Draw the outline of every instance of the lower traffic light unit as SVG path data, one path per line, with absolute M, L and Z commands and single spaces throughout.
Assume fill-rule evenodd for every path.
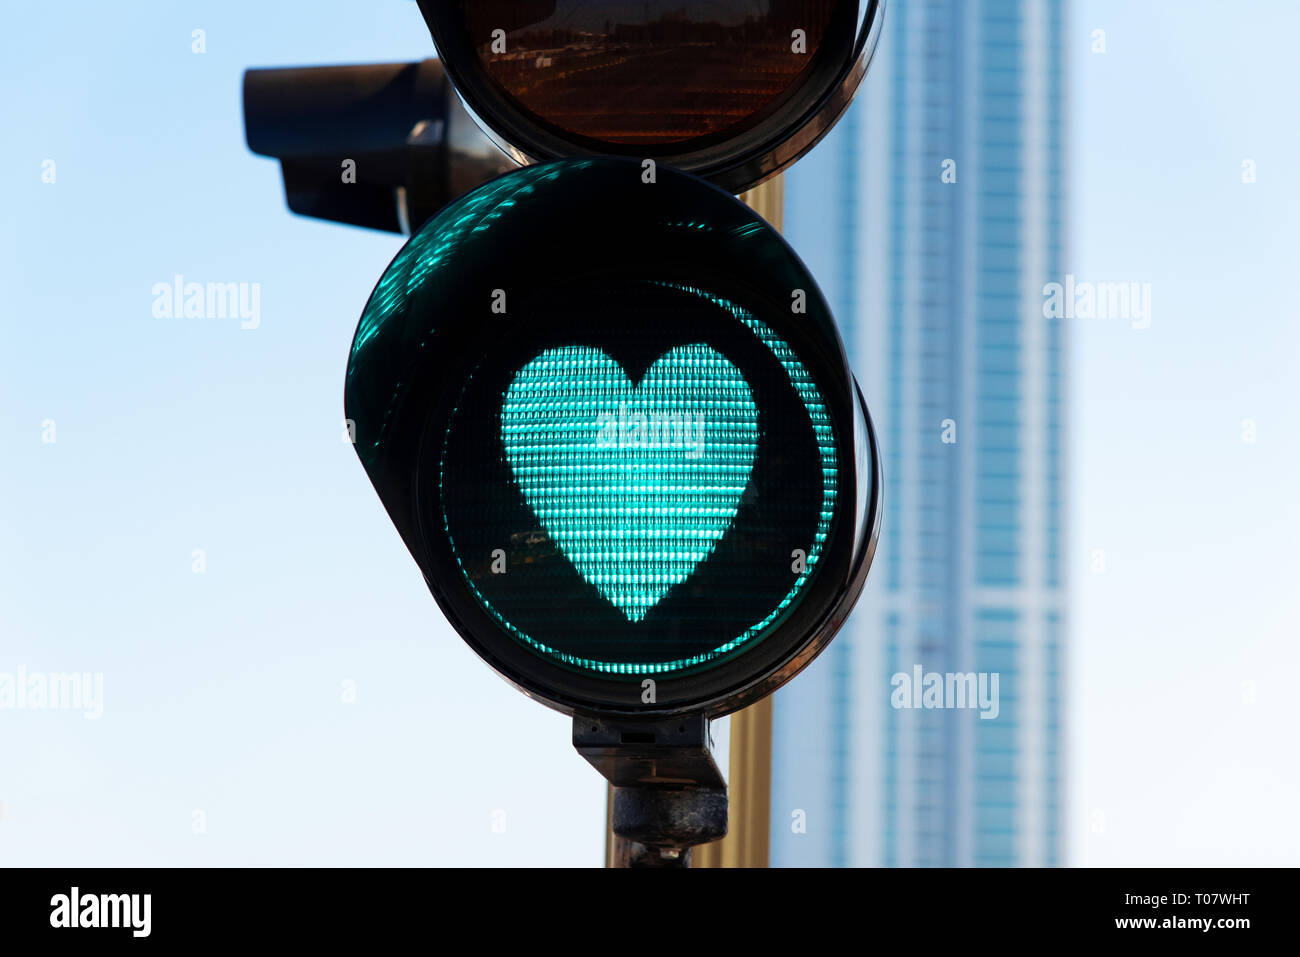
M 707 721 L 755 702 L 795 675 L 832 639 L 864 586 L 880 518 L 879 459 L 870 420 L 825 301 L 802 263 L 771 225 L 728 193 L 686 173 L 631 159 L 567 159 L 512 171 L 438 211 L 408 242 L 379 281 L 358 325 L 347 370 L 345 404 L 361 462 L 446 617 L 481 658 L 522 691 L 574 717 L 574 746 L 618 787 L 654 790 L 614 805 L 627 834 L 678 826 L 676 843 L 690 845 L 719 827 L 708 814 L 723 783 L 708 749 Z

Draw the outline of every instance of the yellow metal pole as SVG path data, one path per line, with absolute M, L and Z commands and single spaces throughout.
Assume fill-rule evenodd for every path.
M 770 696 L 731 717 L 729 780 L 729 833 L 724 839 L 696 848 L 692 856 L 692 867 L 767 867 L 769 862 L 769 840 L 771 784 L 772 702 Z
M 772 701 L 771 696 L 733 715 L 731 721 L 728 785 L 729 795 L 729 833 L 724 839 L 693 849 L 691 863 L 692 867 L 767 867 L 769 863 L 772 730 Z M 778 175 L 739 197 L 778 230 L 783 228 L 784 196 L 783 176 Z M 616 843 L 607 810 L 606 849 L 606 867 L 613 866 Z M 612 790 L 607 791 L 607 808 L 612 808 Z
M 784 194 L 784 175 L 778 174 L 752 190 L 742 193 L 739 198 L 762 216 L 775 228 L 779 231 L 783 230 Z

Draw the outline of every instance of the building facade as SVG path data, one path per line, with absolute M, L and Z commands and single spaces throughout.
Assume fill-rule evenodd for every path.
M 884 509 L 879 547 L 863 598 L 846 628 L 810 669 L 775 696 L 771 863 L 816 866 L 1053 866 L 1063 863 L 1065 591 L 1065 326 L 1043 316 L 1044 286 L 1062 276 L 1066 231 L 1066 0 L 889 0 L 880 47 L 858 99 L 833 133 L 787 175 L 785 230 L 832 304 L 873 417 L 882 453 Z M 996 674 L 996 707 L 954 707 L 952 690 L 926 702 L 908 687 L 918 668 L 921 675 L 984 674 L 989 695 Z

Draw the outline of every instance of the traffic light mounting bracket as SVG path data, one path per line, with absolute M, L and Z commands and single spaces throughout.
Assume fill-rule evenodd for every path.
M 702 713 L 676 717 L 638 718 L 600 717 L 578 713 L 574 715 L 573 742 L 575 749 L 613 785 L 612 829 L 621 840 L 618 867 L 688 867 L 691 847 L 723 838 L 727 832 L 728 800 L 726 782 L 712 754 L 708 720 Z
M 252 69 L 245 72 L 243 93 L 246 140 L 252 152 L 280 160 L 289 209 L 300 215 L 391 232 L 411 234 L 444 205 L 490 179 L 518 166 L 482 133 L 445 78 L 441 62 L 431 59 L 417 62 L 298 68 Z

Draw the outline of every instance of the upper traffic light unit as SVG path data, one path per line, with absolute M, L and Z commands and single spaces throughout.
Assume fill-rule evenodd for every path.
M 693 173 L 738 194 L 791 165 L 827 133 L 849 104 L 867 69 L 883 23 L 884 0 L 673 0 L 615 3 L 545 0 L 419 0 L 442 59 L 417 63 L 249 70 L 244 81 L 244 112 L 249 149 L 281 161 L 288 206 L 303 216 L 410 234 L 440 207 L 473 187 L 516 166 L 575 156 L 635 156 Z
M 789 166 L 815 145 L 847 108 L 866 71 L 881 29 L 883 2 L 870 0 L 643 0 L 635 3 L 558 0 L 418 0 L 451 80 L 470 110 L 497 144 L 522 164 L 582 155 L 618 155 L 652 159 L 700 176 L 736 194 Z

